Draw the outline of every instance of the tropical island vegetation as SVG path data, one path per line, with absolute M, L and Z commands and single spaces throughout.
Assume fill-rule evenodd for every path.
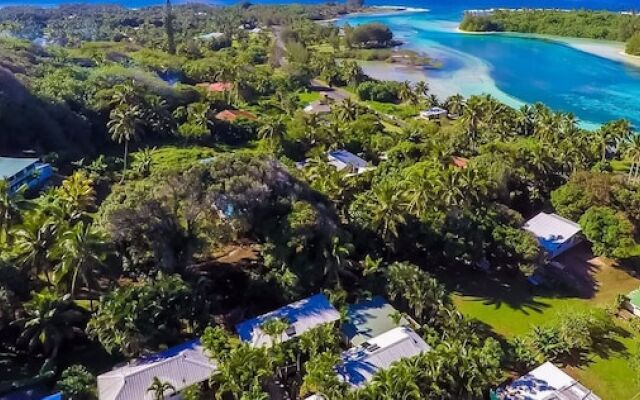
M 640 16 L 628 13 L 619 13 L 604 11 L 578 10 L 541 10 L 537 9 L 509 10 L 500 9 L 486 12 L 466 12 L 460 26 L 461 30 L 476 32 L 511 32 L 543 34 L 572 37 L 609 40 L 614 41 L 627 42 L 626 53 L 634 55 L 640 54 L 640 49 L 638 45 L 640 30 Z
M 197 337 L 217 366 L 210 380 L 187 389 L 183 398 L 267 399 L 274 388 L 294 399 L 317 393 L 331 399 L 481 399 L 513 373 L 522 374 L 546 360 L 576 371 L 604 398 L 631 398 L 640 388 L 634 377 L 640 375 L 640 323 L 622 318 L 623 295 L 640 284 L 636 278 L 640 219 L 640 140 L 626 120 L 613 121 L 592 132 L 580 128 L 574 116 L 537 104 L 514 110 L 489 96 L 437 98 L 426 83 L 388 82 L 368 78 L 356 61 L 322 50 L 328 47 L 358 51 L 391 44 L 392 33 L 380 25 L 341 31 L 334 26 L 313 22 L 361 8 L 362 4 L 314 6 L 176 6 L 132 10 L 110 6 L 82 6 L 56 9 L 2 8 L 0 16 L 0 148 L 3 156 L 34 152 L 57 168 L 57 176 L 45 191 L 12 190 L 7 181 L 0 181 L 0 393 L 40 384 L 74 399 L 96 399 L 95 377 L 122 361 L 148 355 Z M 431 349 L 374 374 L 370 385 L 351 390 L 334 372 L 345 346 L 339 333 L 344 320 L 307 331 L 297 339 L 259 348 L 237 338 L 232 327 L 239 322 L 316 293 L 325 293 L 337 310 L 374 295 L 386 297 L 419 335 Z M 535 236 L 522 228 L 525 220 L 545 209 L 580 223 L 595 255 L 606 265 L 584 292 L 560 283 L 540 289 L 526 283 L 547 260 Z M 327 152 L 344 150 L 367 161 L 363 172 L 336 168 Z M 268 336 L 280 337 L 289 325 L 275 318 L 262 326 Z M 161 399 L 172 385 L 155 378 L 147 389 Z M 421 110 L 445 109 L 451 118 L 432 120 L 419 118 Z

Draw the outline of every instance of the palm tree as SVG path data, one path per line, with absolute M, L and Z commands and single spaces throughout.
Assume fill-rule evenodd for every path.
M 631 160 L 632 164 L 629 171 L 629 180 L 632 181 L 638 180 L 637 179 L 640 174 L 640 135 L 633 135 L 625 144 L 625 156 Z
M 124 163 L 121 182 L 125 180 L 125 173 L 127 168 L 128 150 L 128 145 L 131 140 L 135 140 L 141 135 L 143 124 L 142 115 L 138 106 L 131 107 L 124 104 L 120 104 L 113 109 L 110 114 L 110 119 L 107 126 L 111 135 L 112 140 L 118 143 L 124 143 Z
M 30 351 L 34 352 L 40 348 L 45 356 L 50 359 L 55 359 L 64 341 L 84 334 L 84 326 L 88 319 L 87 312 L 74 303 L 69 295 L 59 297 L 53 291 L 45 290 L 35 294 L 31 300 L 24 305 L 26 316 L 13 322 L 12 325 L 20 327 L 22 331 L 16 342 L 20 345 L 26 345 Z
M 350 85 L 357 86 L 360 82 L 362 78 L 363 74 L 362 68 L 360 66 L 356 61 L 346 61 L 342 64 L 343 76 L 344 80 Z
M 631 124 L 625 120 L 618 120 L 616 121 L 611 121 L 601 126 L 601 127 L 598 131 L 594 133 L 594 138 L 600 150 L 601 156 L 601 161 L 606 161 L 607 151 L 610 149 L 617 152 L 620 145 L 630 138 L 632 134 Z
M 136 86 L 134 81 L 129 80 L 121 84 L 115 85 L 113 89 L 113 93 L 111 99 L 111 104 L 115 106 L 122 105 L 127 105 L 132 106 L 139 105 L 140 101 L 140 97 Z
M 414 91 L 413 91 L 409 82 L 407 81 L 403 81 L 405 82 L 400 83 L 398 90 L 398 95 L 399 99 L 403 102 L 414 102 L 414 100 L 416 100 Z
M 420 97 L 427 97 L 429 93 L 429 86 L 427 82 L 423 81 L 420 81 L 416 83 L 415 88 L 416 94 Z
M 95 268 L 101 266 L 105 257 L 105 237 L 103 233 L 90 225 L 80 221 L 74 226 L 62 234 L 61 238 L 53 252 L 60 259 L 59 263 L 54 272 L 54 284 L 59 285 L 64 281 L 67 285 L 70 294 L 74 296 L 76 292 L 78 278 L 81 278 L 86 288 L 89 288 L 94 285 Z
M 174 386 L 168 382 L 161 381 L 158 377 L 154 377 L 152 383 L 147 390 L 147 392 L 152 392 L 154 400 L 165 400 L 165 394 L 168 390 L 172 396 L 175 394 L 176 390 Z
M 466 104 L 461 119 L 466 128 L 471 149 L 474 150 L 477 146 L 477 142 L 479 133 L 479 129 L 484 113 L 484 104 L 482 99 L 474 95 Z
M 16 228 L 12 231 L 13 243 L 13 247 L 17 257 L 16 259 L 23 269 L 34 270 L 36 274 L 43 275 L 48 283 L 51 284 L 51 280 L 49 274 L 49 254 L 55 243 L 56 235 L 59 229 L 57 222 L 51 217 L 39 211 L 33 211 L 26 215 L 21 225 Z
M 330 247 L 325 252 L 326 263 L 324 272 L 326 276 L 332 275 L 337 286 L 340 286 L 341 281 L 340 278 L 340 274 L 346 271 L 351 264 L 348 258 L 350 254 L 354 251 L 353 245 L 342 243 L 339 237 L 332 237 Z
M 392 243 L 399 235 L 399 228 L 406 222 L 404 214 L 405 212 L 404 200 L 397 186 L 386 180 L 373 188 L 373 200 L 368 206 L 373 226 L 384 240 L 388 243 Z
M 283 116 L 279 116 L 277 117 L 270 117 L 264 120 L 264 121 L 258 130 L 258 136 L 262 139 L 267 140 L 275 148 L 276 145 L 281 142 L 284 137 L 286 133 L 286 127 Z
M 358 118 L 361 112 L 361 109 L 358 104 L 349 98 L 346 98 L 340 103 L 334 107 L 334 111 L 337 117 L 340 122 L 346 122 L 353 121 Z
M 10 228 L 19 219 L 21 210 L 25 205 L 25 201 L 23 195 L 24 190 L 19 190 L 16 192 L 12 193 L 10 189 L 10 185 L 8 181 L 0 178 L 0 245 L 1 245 L 7 242 Z
M 461 115 L 464 109 L 465 105 L 465 101 L 463 96 L 459 94 L 448 97 L 445 102 L 445 106 L 450 114 L 457 115 L 457 116 Z

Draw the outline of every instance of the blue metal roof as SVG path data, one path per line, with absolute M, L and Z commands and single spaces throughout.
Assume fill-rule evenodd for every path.
M 184 350 L 193 349 L 200 345 L 200 339 L 198 338 L 167 349 L 163 351 L 150 355 L 141 357 L 135 364 L 138 365 L 151 363 L 159 361 L 173 357 L 184 351 Z
M 236 325 L 236 330 L 241 340 L 248 342 L 255 342 L 256 337 L 256 332 L 260 332 L 260 327 L 266 322 L 273 319 L 281 319 L 296 327 L 296 334 L 300 334 L 322 323 L 327 323 L 339 319 L 339 314 L 324 294 L 318 294 L 302 300 L 301 300 L 255 318 L 248 320 Z
M 361 158 L 346 150 L 340 149 L 342 150 L 329 151 L 328 155 L 343 163 L 351 166 L 357 168 L 367 168 L 367 162 Z
M 41 400 L 62 400 L 63 398 L 62 394 L 63 393 L 59 392 L 52 395 L 46 397 Z
M 40 160 L 36 158 L 20 158 L 0 157 L 0 179 L 8 179 L 16 175 L 20 172 L 34 164 Z

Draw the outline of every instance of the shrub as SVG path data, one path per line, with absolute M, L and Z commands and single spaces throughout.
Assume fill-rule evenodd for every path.
M 63 393 L 65 399 L 76 400 L 92 400 L 97 398 L 95 393 L 96 381 L 96 377 L 80 365 L 73 365 L 62 372 L 60 380 L 56 383 L 56 388 Z

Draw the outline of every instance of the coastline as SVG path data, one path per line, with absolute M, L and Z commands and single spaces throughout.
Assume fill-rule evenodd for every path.
M 625 46 L 624 42 L 620 42 L 597 39 L 566 37 L 553 35 L 529 33 L 511 32 L 499 32 L 495 31 L 489 32 L 479 32 L 465 31 L 457 27 L 455 31 L 460 34 L 471 35 L 496 35 L 532 39 L 546 40 L 570 47 L 576 50 L 610 60 L 623 63 L 632 66 L 640 68 L 640 56 L 636 56 L 628 54 L 624 51 Z

